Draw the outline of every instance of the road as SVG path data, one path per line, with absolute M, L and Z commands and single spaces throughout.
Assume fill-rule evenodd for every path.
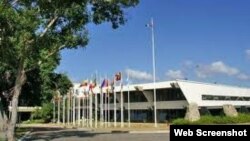
M 80 131 L 76 129 L 63 129 L 57 128 L 59 129 L 53 128 L 54 129 L 48 128 L 38 128 L 36 129 L 35 129 L 28 135 L 22 140 L 25 141 L 154 141 L 152 140 L 159 141 L 169 141 L 169 134 L 167 133 L 134 133 L 120 132 L 118 131 L 114 133 L 108 132 L 103 132 L 87 131 L 82 130 Z

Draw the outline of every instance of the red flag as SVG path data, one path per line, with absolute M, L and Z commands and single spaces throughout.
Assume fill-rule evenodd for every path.
M 91 84 L 90 82 L 89 89 L 93 90 L 92 89 L 96 87 L 96 80 L 95 78 Z

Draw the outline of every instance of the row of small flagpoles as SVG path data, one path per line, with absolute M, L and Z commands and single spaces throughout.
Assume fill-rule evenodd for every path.
M 84 88 L 84 95 L 80 96 L 73 95 L 75 93 L 72 88 L 68 94 L 62 97 L 58 91 L 53 100 L 54 107 L 53 108 L 53 121 L 57 121 L 58 125 L 62 121 L 63 125 L 71 125 L 80 127 L 80 126 L 84 127 L 88 127 L 93 128 L 93 119 L 95 121 L 94 127 L 97 128 L 98 126 L 98 95 L 92 90 L 97 86 L 96 81 L 96 77 L 92 82 L 88 84 L 88 81 L 83 81 L 80 86 Z M 114 95 L 114 112 L 113 116 L 114 120 L 114 127 L 117 127 L 117 110 L 116 95 L 115 86 L 116 82 L 120 81 L 120 101 L 121 105 L 120 108 L 121 118 L 120 123 L 121 127 L 124 127 L 124 115 L 123 106 L 124 108 L 123 91 L 122 76 L 121 72 L 117 72 L 109 88 L 109 83 L 108 79 L 104 79 L 99 87 L 100 89 L 100 108 L 99 112 L 100 118 L 99 122 L 101 127 L 110 127 L 110 99 L 110 93 L 112 92 Z M 128 90 L 128 125 L 130 128 L 130 101 L 129 103 L 130 95 Z M 94 119 L 93 116 L 93 97 L 94 99 L 95 106 L 94 115 Z M 103 88 L 106 88 L 106 94 L 104 94 Z M 127 83 L 127 86 L 129 90 L 129 83 Z M 129 73 L 127 80 L 129 82 Z M 56 117 L 56 109 L 57 111 L 57 120 Z M 62 104 L 62 109 L 60 108 Z M 85 89 L 88 88 L 88 90 Z

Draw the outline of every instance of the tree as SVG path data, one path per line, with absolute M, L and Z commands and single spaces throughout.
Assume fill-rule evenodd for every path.
M 21 93 L 22 89 L 25 84 L 27 79 L 27 75 L 35 69 L 44 70 L 44 71 L 52 69 L 45 65 L 47 61 L 54 60 L 54 62 L 58 64 L 60 59 L 59 51 L 66 48 L 69 49 L 82 48 L 86 46 L 88 42 L 87 30 L 85 26 L 89 23 L 100 24 L 104 22 L 110 22 L 113 28 L 117 28 L 125 23 L 124 12 L 126 8 L 137 6 L 139 0 L 31 0 L 1 0 L 0 3 L 0 71 L 3 71 L 4 77 L 5 90 L 1 91 L 1 95 L 5 94 L 7 98 L 11 99 L 12 105 L 11 117 L 8 121 L 7 130 L 7 137 L 9 141 L 15 140 L 14 134 L 17 117 L 17 112 L 18 100 Z

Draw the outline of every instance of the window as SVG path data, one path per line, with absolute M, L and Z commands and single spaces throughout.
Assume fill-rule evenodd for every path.
M 181 100 L 185 100 L 185 98 L 181 90 L 180 89 L 176 89 L 175 87 L 175 89 L 171 88 L 172 89 L 167 88 L 169 89 L 158 89 L 156 90 L 157 98 L 156 96 L 158 102 L 159 101 L 166 101 Z
M 250 101 L 250 97 L 242 97 L 238 96 L 240 97 L 234 96 L 227 96 L 213 95 L 202 95 L 202 100 L 208 100 L 223 101 Z

